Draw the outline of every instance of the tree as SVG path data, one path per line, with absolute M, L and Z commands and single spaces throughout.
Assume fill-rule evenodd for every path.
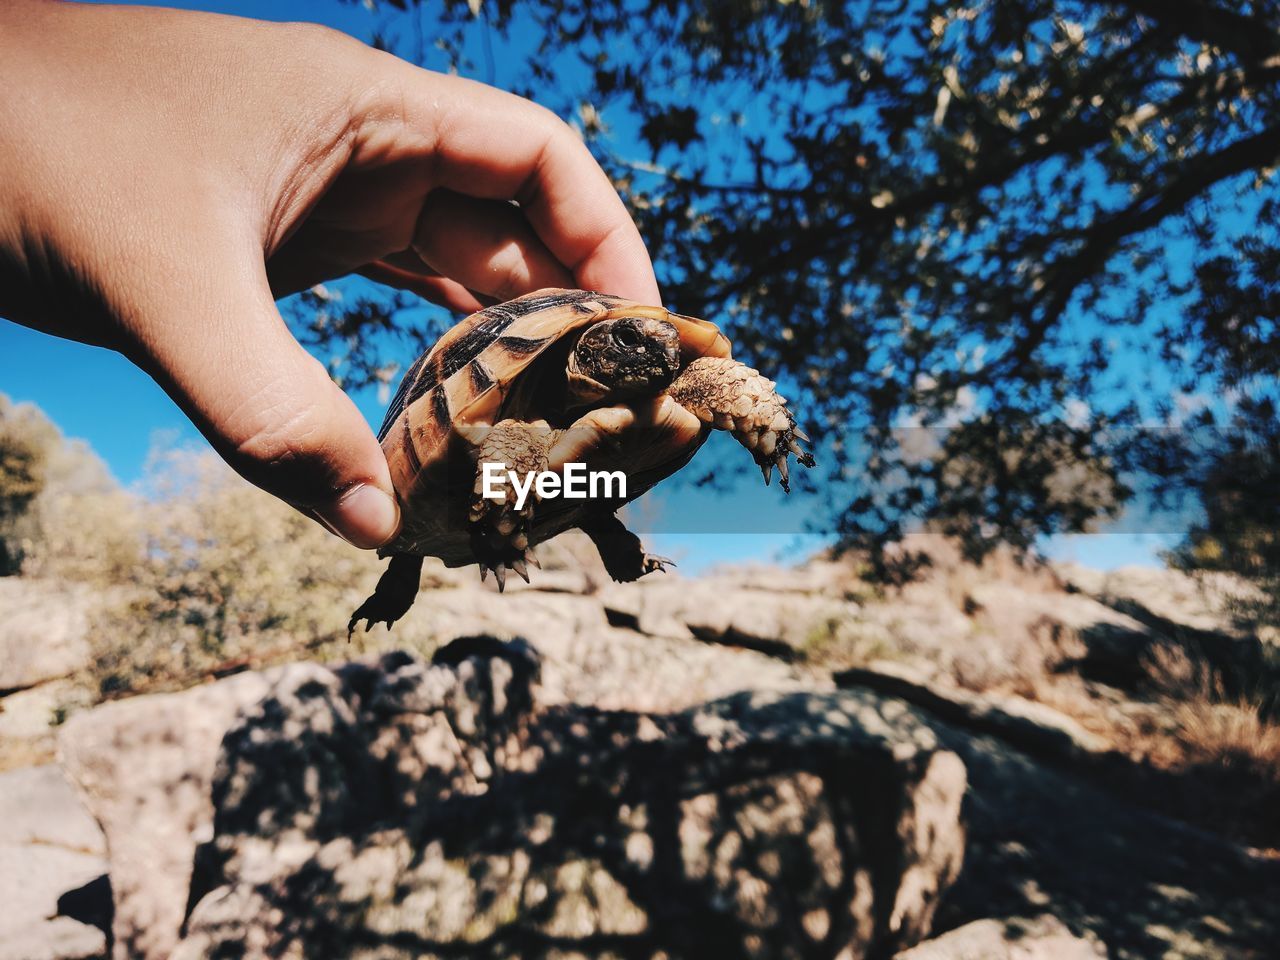
M 1280 623 L 1280 495 L 1280 429 L 1275 408 L 1265 403 L 1261 409 L 1250 407 L 1248 419 L 1222 435 L 1207 456 L 1199 492 L 1205 516 L 1191 528 L 1185 540 L 1169 557 L 1175 565 L 1190 571 L 1220 571 L 1244 577 L 1259 589 L 1236 599 L 1235 613 L 1246 626 Z
M 118 564 L 127 569 L 137 561 L 136 552 L 130 552 L 132 504 L 114 481 L 103 462 L 81 441 L 67 439 L 39 408 L 30 403 L 15 404 L 0 393 L 0 577 L 26 573 L 81 579 L 85 570 L 99 567 L 109 557 L 127 557 Z
M 1040 498 L 1045 472 L 1008 470 L 1007 444 L 1024 449 L 1052 422 L 1054 443 L 1083 455 L 1119 492 L 1125 472 L 1153 469 L 1186 488 L 1182 461 L 1123 427 L 1195 410 L 1199 424 L 1236 424 L 1235 399 L 1271 393 L 1280 346 L 1273 282 L 1280 255 L 1274 166 L 1280 158 L 1280 4 L 1221 0 L 979 0 L 965 5 L 917 0 L 442 0 L 387 0 L 394 12 L 374 41 L 441 66 L 504 83 L 573 119 L 630 204 L 650 245 L 670 306 L 725 323 L 738 347 L 780 378 L 824 448 L 844 541 L 893 536 L 910 518 L 953 518 L 963 509 L 992 522 L 950 525 L 978 551 L 1002 538 L 1027 543 L 1036 531 L 1082 528 L 1096 512 Z M 313 345 L 353 356 L 344 371 L 356 384 L 386 375 L 385 359 L 360 353 L 393 312 L 365 301 L 316 325 L 300 320 Z M 965 435 L 969 467 L 950 478 L 1002 476 L 1001 483 L 939 483 L 938 460 L 906 455 L 900 443 L 902 423 Z M 498 79 L 493 63 L 522 65 Z
M 13 404 L 5 395 L 0 394 L 0 577 L 19 573 L 33 533 L 32 505 L 45 486 L 47 462 L 50 448 L 59 438 L 56 430 L 33 406 Z

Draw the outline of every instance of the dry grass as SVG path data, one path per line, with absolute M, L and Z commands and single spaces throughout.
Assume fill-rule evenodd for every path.
M 1251 845 L 1271 849 L 1280 849 L 1280 719 L 1270 713 L 1269 699 L 1261 689 L 1248 696 L 1230 693 L 1220 673 L 1202 657 L 1172 642 L 1154 645 L 1142 663 L 1146 679 L 1141 700 L 1111 688 L 1089 683 L 1074 674 L 1025 678 L 1014 692 L 1057 709 L 1111 744 L 1117 755 L 1132 762 L 1123 768 L 1112 765 L 1106 769 L 1107 785 L 1129 795 L 1135 802 L 1167 813 Z
M 1180 734 L 1178 739 L 1185 758 L 1198 762 L 1207 762 L 1225 768 L 1243 768 L 1265 775 L 1280 787 L 1280 726 L 1261 717 L 1257 704 L 1247 702 L 1219 703 L 1201 701 L 1176 705 L 1174 715 Z
M 1183 775 L 1188 792 L 1209 819 L 1226 832 L 1271 847 L 1280 847 L 1280 719 L 1270 714 L 1268 690 L 1256 689 L 1249 694 L 1231 693 L 1220 674 L 1207 662 L 1181 647 L 1161 643 L 1150 650 L 1145 665 L 1153 697 L 1167 714 L 1170 723 L 1164 728 L 1145 732 L 1130 745 L 1130 751 L 1160 769 Z
M 1107 765 L 1100 779 L 1141 804 L 1260 847 L 1280 848 L 1280 691 L 1275 688 L 1280 669 L 1256 664 L 1244 654 L 1250 638 L 1223 632 L 1222 643 L 1203 648 L 1196 640 L 1232 623 L 1229 584 L 1201 583 L 1205 593 L 1183 596 L 1161 579 L 1150 586 L 1169 594 L 1164 612 L 1174 629 L 1151 647 L 1133 672 L 1141 679 L 1129 689 L 1087 680 L 1074 665 L 1089 652 L 1084 622 L 1073 628 L 1057 618 L 1087 614 L 1087 598 L 1072 599 L 1050 569 L 1028 567 L 999 552 L 979 567 L 962 561 L 953 547 L 920 538 L 931 561 L 915 582 L 889 590 L 881 602 L 864 605 L 854 619 L 815 625 L 805 650 L 812 662 L 835 668 L 869 665 L 874 660 L 905 660 L 936 682 L 994 696 L 1010 694 L 1044 704 L 1069 717 L 1114 748 L 1116 763 Z M 1183 632 L 1175 628 L 1183 616 L 1195 626 Z M 1233 643 L 1240 643 L 1241 663 L 1233 663 Z

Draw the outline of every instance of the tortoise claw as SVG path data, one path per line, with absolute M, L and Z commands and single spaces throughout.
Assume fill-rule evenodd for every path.
M 773 469 L 776 465 L 779 472 L 780 485 L 785 494 L 790 492 L 790 467 L 788 456 L 794 455 L 797 463 L 809 469 L 817 465 L 814 458 L 800 443 L 809 439 L 794 424 L 777 433 L 767 432 L 762 443 L 753 452 L 764 477 L 766 486 L 770 484 Z
M 385 623 L 389 631 L 398 617 L 377 617 L 365 614 L 358 610 L 348 622 L 347 640 L 350 644 L 355 630 L 360 626 L 360 621 L 364 619 L 364 634 L 370 632 L 372 627 L 380 623 Z
M 385 623 L 389 631 L 397 618 L 387 615 L 381 616 L 366 612 L 364 608 L 369 605 L 367 601 L 349 620 L 347 631 L 347 642 L 351 642 L 353 635 L 363 619 L 364 623 L 363 633 L 368 633 L 375 624 Z
M 642 575 L 654 572 L 666 572 L 669 567 L 673 568 L 678 565 L 669 558 L 646 554 L 643 561 L 643 571 Z
M 478 563 L 482 583 L 486 581 L 490 572 L 492 572 L 499 592 L 505 592 L 505 588 L 508 572 L 512 571 L 527 583 L 531 582 L 528 570 L 529 564 L 542 568 L 532 548 L 528 547 L 517 555 L 483 560 Z
M 523 579 L 526 584 L 530 583 L 530 579 L 528 573 L 527 565 L 523 557 L 514 559 L 510 564 L 510 568 L 519 576 Z

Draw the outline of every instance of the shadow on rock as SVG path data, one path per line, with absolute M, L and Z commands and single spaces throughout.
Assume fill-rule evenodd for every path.
M 1255 960 L 1272 955 L 1280 928 L 1280 864 L 1212 834 L 1156 814 L 1117 795 L 1107 787 L 1030 758 L 991 736 L 976 735 L 939 723 L 934 726 L 941 743 L 961 756 L 969 773 L 970 791 L 964 808 L 969 837 L 964 874 L 948 893 L 937 919 L 943 929 L 991 917 L 1018 917 L 1048 910 L 1074 931 L 1091 933 L 1104 941 L 1113 960 L 1166 957 Z
M 1280 652 L 1251 632 L 1207 629 L 1169 619 L 1133 597 L 1104 596 L 1097 598 L 1112 609 L 1130 618 L 1142 629 L 1129 629 L 1102 621 L 1081 631 L 1081 638 L 1088 653 L 1075 665 L 1086 677 L 1130 691 L 1152 686 L 1153 672 L 1157 681 L 1165 671 L 1158 654 L 1162 651 L 1173 654 L 1195 674 L 1183 682 L 1196 682 L 1223 699 L 1245 699 L 1258 703 L 1263 716 L 1276 716 L 1280 709 Z
M 905 705 L 854 691 L 822 694 L 743 693 L 679 714 L 658 715 L 568 707 L 536 710 L 538 655 L 527 645 L 471 636 L 443 649 L 430 666 L 399 652 L 372 663 L 291 672 L 225 736 L 214 782 L 214 839 L 199 849 L 182 942 L 174 957 L 348 956 L 389 957 L 887 957 L 927 935 L 937 901 L 959 872 L 964 837 L 958 817 L 965 786 L 964 766 Z

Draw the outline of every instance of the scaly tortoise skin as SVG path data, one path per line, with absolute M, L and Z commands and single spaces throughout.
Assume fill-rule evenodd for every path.
M 439 557 L 448 567 L 480 563 L 482 579 L 492 569 L 501 590 L 509 568 L 528 581 L 527 563 L 536 563 L 533 547 L 570 528 L 581 528 L 592 538 L 612 578 L 628 582 L 671 563 L 649 555 L 615 515 L 616 510 L 686 464 L 715 428 L 730 431 L 752 454 L 768 483 L 775 465 L 788 491 L 788 454 L 810 468 L 815 461 L 799 444 L 806 439 L 771 381 L 730 357 L 730 343 L 714 324 L 606 294 L 577 290 L 546 289 L 476 312 L 451 329 L 406 372 L 378 433 L 402 507 L 403 525 L 398 538 L 379 552 L 392 559 L 375 592 L 351 617 L 349 634 L 361 620 L 391 624 L 406 613 L 417 594 L 424 555 Z M 516 510 L 512 492 L 504 502 L 481 497 L 481 466 L 485 461 L 499 463 L 523 476 L 532 470 L 561 470 L 567 462 L 583 462 L 592 470 L 622 470 L 627 476 L 627 496 L 606 501 L 556 499 L 537 502 L 531 491 L 523 510 Z

